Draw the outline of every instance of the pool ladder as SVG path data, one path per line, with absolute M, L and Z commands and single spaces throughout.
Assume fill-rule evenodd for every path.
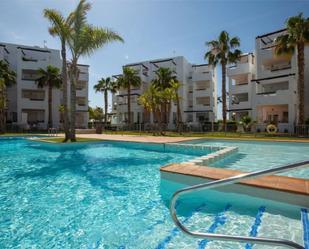
M 222 234 L 210 233 L 206 233 L 195 231 L 189 231 L 180 221 L 177 216 L 175 205 L 178 198 L 182 195 L 195 191 L 199 191 L 209 189 L 213 189 L 219 187 L 233 184 L 248 179 L 257 178 L 263 176 L 275 174 L 291 170 L 302 167 L 306 167 L 309 166 L 309 160 L 299 162 L 277 167 L 270 169 L 258 171 L 242 174 L 235 176 L 223 179 L 201 184 L 196 185 L 184 188 L 179 190 L 174 193 L 171 201 L 170 208 L 170 213 L 175 224 L 181 231 L 188 235 L 192 236 L 196 238 L 215 240 L 225 241 L 240 242 L 246 242 L 254 244 L 258 244 L 283 246 L 288 248 L 305 249 L 304 247 L 294 242 L 289 240 L 272 238 L 262 237 L 238 236 Z

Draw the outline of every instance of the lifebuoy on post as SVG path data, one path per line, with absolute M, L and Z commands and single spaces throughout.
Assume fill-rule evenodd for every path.
M 269 134 L 273 134 L 277 133 L 278 130 L 276 126 L 272 124 L 269 124 L 266 128 L 266 129 L 268 133 Z

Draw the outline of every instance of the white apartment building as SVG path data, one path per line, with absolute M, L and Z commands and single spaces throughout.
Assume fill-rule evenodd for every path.
M 251 80 L 255 78 L 255 57 L 253 53 L 249 53 L 247 54 L 243 54 L 240 59 L 237 63 L 229 66 L 227 70 L 227 75 L 229 79 L 228 81 L 229 83 L 229 107 L 228 109 L 230 118 L 233 118 L 238 121 L 244 116 L 252 116 L 252 110 L 253 94 L 254 90 L 253 88 L 253 84 L 251 84 Z
M 250 115 L 256 122 L 256 130 L 265 131 L 266 126 L 270 123 L 276 124 L 280 132 L 293 132 L 296 122 L 298 113 L 297 76 L 297 68 L 296 53 L 292 56 L 280 55 L 282 56 L 275 55 L 275 46 L 274 42 L 277 37 L 283 34 L 287 31 L 284 29 L 256 37 L 255 50 L 255 54 L 244 54 L 239 62 L 228 69 L 229 85 L 229 108 L 230 116 L 238 120 L 244 115 Z M 305 55 L 305 114 L 307 119 L 309 116 L 309 77 L 308 73 L 309 65 L 309 50 L 306 46 Z
M 7 89 L 8 102 L 7 117 L 7 123 L 13 126 L 24 128 L 34 126 L 40 129 L 46 129 L 48 122 L 48 88 L 38 88 L 35 80 L 38 78 L 38 68 L 45 68 L 50 65 L 61 68 L 62 63 L 59 50 L 38 47 L 36 46 L 28 46 L 4 43 L 0 44 L 0 59 L 4 59 L 9 64 L 10 68 L 16 72 L 16 83 Z M 77 99 L 76 128 L 87 128 L 88 124 L 88 65 L 79 65 L 80 73 L 80 78 L 77 87 Z M 53 127 L 58 128 L 62 128 L 62 116 L 59 109 L 63 102 L 61 89 L 53 89 L 52 98 L 52 105 Z
M 191 64 L 182 56 L 163 59 L 152 60 L 125 65 L 124 67 L 131 67 L 138 71 L 142 81 L 141 87 L 135 89 L 131 89 L 131 117 L 132 123 L 138 124 L 142 123 L 146 124 L 150 123 L 150 124 L 154 123 L 154 119 L 152 115 L 146 112 L 142 106 L 138 102 L 138 98 L 149 86 L 155 77 L 155 71 L 161 67 L 169 68 L 174 72 L 181 84 L 179 91 L 180 101 L 181 117 L 183 122 L 189 123 L 193 126 L 200 126 L 205 122 L 215 121 L 217 118 L 217 96 L 216 73 L 212 68 L 206 64 L 197 65 Z M 126 124 L 128 115 L 127 110 L 127 89 L 120 89 L 117 93 L 113 95 L 113 114 L 112 123 L 120 125 Z M 168 128 L 173 129 L 176 123 L 176 104 L 173 103 L 170 114 Z M 115 79 L 119 76 L 115 75 Z

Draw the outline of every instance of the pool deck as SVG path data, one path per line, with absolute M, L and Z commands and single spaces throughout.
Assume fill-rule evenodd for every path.
M 238 184 L 244 185 L 266 189 L 268 189 L 302 195 L 309 196 L 309 180 L 297 178 L 282 176 L 272 175 L 274 176 L 264 176 L 257 179 L 253 179 L 242 181 Z M 238 175 L 245 173 L 240 171 L 236 170 L 217 168 L 204 166 L 199 166 L 191 164 L 181 163 L 183 164 L 172 164 L 165 166 L 161 167 L 160 171 L 166 173 L 177 174 L 196 177 L 202 178 L 210 180 L 218 180 Z
M 181 136 L 177 137 L 163 136 L 143 135 L 130 135 L 108 134 L 76 134 L 77 137 L 88 138 L 100 139 L 105 140 L 126 141 L 131 142 L 140 142 L 163 143 L 170 143 L 187 141 L 204 139 L 207 140 L 217 140 L 215 139 L 224 140 L 249 141 L 274 142 L 286 142 L 305 143 L 309 143 L 309 139 L 286 139 L 264 138 L 260 138 L 254 139 L 256 138 L 238 137 L 233 138 L 231 137 L 203 137 L 204 136 L 198 137 L 187 137 Z M 59 134 L 60 136 L 64 136 L 63 134 Z
M 158 136 L 150 136 L 140 135 L 142 136 L 136 135 L 126 135 L 106 134 L 77 134 L 77 137 L 85 138 L 89 138 L 107 140 L 117 141 L 138 142 L 159 143 L 170 143 L 188 141 L 198 139 L 202 139 L 199 137 L 178 137 Z

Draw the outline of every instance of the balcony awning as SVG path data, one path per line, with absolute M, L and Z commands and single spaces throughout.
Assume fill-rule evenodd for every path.
M 251 108 L 245 108 L 241 109 L 232 109 L 226 111 L 228 112 L 241 111 L 248 111 L 253 109 Z
M 208 112 L 214 112 L 211 110 L 191 110 L 193 111 L 188 110 L 183 112 L 188 113 L 195 113 Z
M 251 80 L 251 82 L 257 82 L 259 85 L 259 81 L 269 80 L 274 79 L 287 77 L 291 76 L 295 76 L 295 73 L 291 73 L 293 74 L 288 74 L 276 76 L 264 78 L 256 79 Z

